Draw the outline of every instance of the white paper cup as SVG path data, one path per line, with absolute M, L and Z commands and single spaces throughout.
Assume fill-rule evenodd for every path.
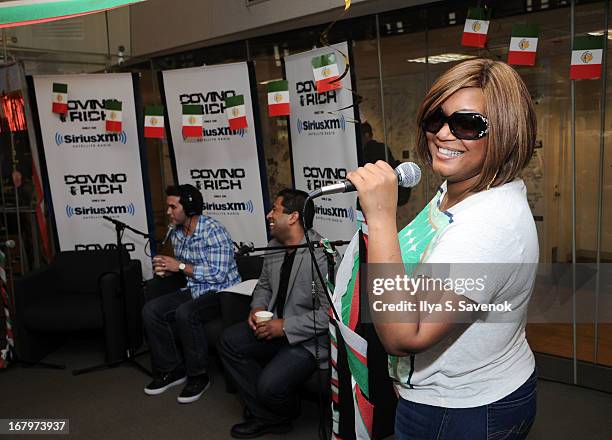
M 257 323 L 271 320 L 273 316 L 273 313 L 268 311 L 259 311 L 255 313 L 255 320 Z
M 155 275 L 159 277 L 164 277 L 165 275 L 165 269 L 164 271 L 161 267 L 157 267 L 155 263 L 156 263 L 160 260 L 158 256 L 156 256 L 152 258 L 153 267 Z

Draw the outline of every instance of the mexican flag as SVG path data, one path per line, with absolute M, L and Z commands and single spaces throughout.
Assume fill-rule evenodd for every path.
M 32 155 L 32 179 L 36 196 L 35 214 L 40 232 L 43 254 L 48 261 L 50 261 L 52 257 L 51 247 L 49 240 L 49 236 L 45 214 L 44 193 L 40 176 L 40 165 L 38 155 L 33 152 Z
M 68 98 L 67 91 L 68 87 L 67 84 L 57 83 L 53 83 L 52 89 L 53 95 L 52 112 L 58 114 L 67 114 L 68 106 Z
M 313 58 L 311 62 L 313 69 L 317 92 L 319 93 L 342 88 L 341 81 L 332 82 L 340 77 L 339 69 L 336 61 L 336 57 L 334 53 L 329 53 Z
M 225 112 L 227 116 L 231 130 L 236 130 L 247 127 L 247 121 L 244 102 L 244 95 L 237 95 L 235 96 L 227 97 L 225 101 L 225 105 L 226 107 Z
M 144 134 L 145 138 L 164 138 L 164 106 L 152 105 L 154 106 L 145 106 L 145 113 Z
M 602 61 L 604 42 L 604 36 L 581 36 L 575 37 L 572 50 L 570 74 L 570 79 L 574 80 L 579 79 L 595 79 L 600 78 L 602 69 Z
M 539 30 L 537 25 L 531 25 L 517 24 L 513 26 L 508 58 L 508 64 L 515 65 L 527 65 L 531 66 L 535 65 L 538 40 Z
M 4 269 L 6 257 L 4 253 L 0 250 L 0 282 L 6 283 L 7 282 L 6 273 L 5 269 Z
M 182 133 L 184 138 L 201 138 L 203 135 L 203 105 L 185 104 L 182 107 L 182 118 L 183 122 L 182 127 Z
M 465 24 L 461 42 L 462 46 L 484 48 L 486 43 L 489 24 L 489 21 L 486 15 L 484 8 L 469 8 Z
M 290 100 L 287 80 L 279 80 L 268 83 L 268 111 L 269 117 L 280 116 L 288 116 L 290 113 Z
M 122 132 L 122 102 L 117 100 L 105 100 L 105 109 L 106 131 L 113 132 Z

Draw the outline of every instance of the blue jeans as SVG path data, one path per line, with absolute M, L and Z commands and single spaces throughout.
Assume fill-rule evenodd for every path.
M 184 368 L 188 376 L 195 376 L 206 372 L 208 367 L 208 346 L 204 328 L 204 323 L 217 317 L 220 313 L 219 297 L 216 292 L 206 293 L 193 300 L 188 290 L 175 292 L 158 297 L 145 303 L 142 313 L 144 326 L 150 351 L 153 369 L 159 373 L 166 373 L 179 368 Z
M 535 370 L 528 380 L 515 391 L 507 396 L 491 404 L 470 408 L 444 408 L 411 402 L 400 398 L 396 412 L 395 431 L 395 440 L 495 440 L 501 439 L 508 440 L 516 440 L 525 439 L 534 421 L 536 413 L 536 393 L 537 375 Z
M 221 350 L 220 354 L 226 370 L 238 389 L 246 405 L 254 416 L 269 423 L 280 423 L 296 415 L 299 405 L 297 390 L 316 370 L 316 363 L 313 356 L 299 344 L 291 346 L 285 337 L 268 340 L 258 340 L 246 322 L 241 322 L 226 329 L 222 336 L 220 346 Z

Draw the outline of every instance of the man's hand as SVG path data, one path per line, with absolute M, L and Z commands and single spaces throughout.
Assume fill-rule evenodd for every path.
M 255 333 L 256 338 L 260 340 L 268 340 L 276 338 L 280 338 L 284 336 L 283 325 L 285 320 L 281 319 L 275 319 L 258 323 L 257 322 Z
M 160 255 L 156 255 L 153 260 L 154 270 L 161 272 L 179 272 L 179 261 L 174 258 L 168 256 Z
M 250 311 L 247 321 L 248 325 L 254 332 L 256 329 L 255 313 L 259 311 L 263 311 L 266 309 L 263 307 L 256 307 Z

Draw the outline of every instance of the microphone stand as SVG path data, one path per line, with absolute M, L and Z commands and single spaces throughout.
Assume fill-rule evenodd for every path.
M 283 250 L 303 248 L 307 248 L 309 246 L 306 242 L 305 244 L 289 245 L 274 246 L 264 247 L 247 247 L 245 248 L 239 247 L 238 255 L 245 255 L 249 254 L 253 252 L 257 252 L 273 250 Z M 332 248 L 349 244 L 350 241 L 339 240 L 335 241 L 330 241 L 329 243 Z M 312 248 L 319 248 L 324 247 L 324 244 L 317 242 L 312 244 Z M 310 230 L 311 228 L 307 229 Z
M 311 258 L 311 270 L 315 269 L 323 290 L 336 320 L 339 320 L 338 314 L 333 305 L 332 299 L 321 271 L 317 262 L 314 250 L 316 248 L 326 248 L 326 244 L 319 242 L 314 243 L 311 241 L 308 233 L 313 227 L 306 222 L 306 217 L 305 212 L 309 202 L 312 198 L 317 197 L 312 194 L 305 200 L 304 208 L 301 213 L 302 221 L 306 243 L 302 244 L 260 247 L 256 247 L 234 243 L 238 249 L 237 255 L 248 255 L 254 252 L 308 248 Z M 318 338 L 315 336 L 315 346 L 317 370 L 317 374 L 319 382 L 319 406 L 320 410 L 319 439 L 327 439 L 327 433 L 325 427 L 325 420 L 323 400 L 320 364 L 318 352 L 319 351 Z M 334 252 L 329 252 L 325 251 L 329 280 L 334 284 L 335 274 Z M 312 292 L 313 306 L 313 331 L 316 336 L 317 329 L 316 326 L 316 293 L 313 270 Z M 327 243 L 332 250 L 339 246 L 347 245 L 351 241 L 338 240 L 336 241 L 331 241 Z
M 119 288 L 119 295 L 122 301 L 123 321 L 125 332 L 125 341 L 127 346 L 124 357 L 118 361 L 110 362 L 75 370 L 71 373 L 75 376 L 95 371 L 116 367 L 126 363 L 131 366 L 152 377 L 152 372 L 135 360 L 139 356 L 146 354 L 148 350 L 143 351 L 139 353 L 134 353 L 130 346 L 128 331 L 127 300 L 126 299 L 127 293 L 123 260 L 123 251 L 122 236 L 125 229 L 129 230 L 136 234 L 148 239 L 153 238 L 149 235 L 130 226 L 125 223 L 107 216 L 103 216 L 103 219 L 114 224 L 116 233 L 116 241 L 117 255 L 120 285 Z
M 304 207 L 301 213 L 302 219 L 302 224 L 304 225 L 306 242 L 311 258 L 312 266 L 316 271 L 318 277 L 327 299 L 335 320 L 339 321 L 340 319 L 333 302 L 332 298 L 316 260 L 314 249 L 317 247 L 322 247 L 320 243 L 315 244 L 310 241 L 308 232 L 313 226 L 306 221 L 306 211 L 311 200 L 317 196 L 312 193 L 305 199 Z M 324 404 L 323 399 L 323 384 L 320 367 L 318 338 L 315 336 L 315 344 L 316 362 L 319 390 L 319 428 L 318 432 L 319 438 L 327 440 L 328 436 L 328 430 L 326 426 L 325 408 L 328 406 L 329 401 Z M 328 274 L 332 283 L 335 277 L 335 271 L 332 265 L 330 268 L 330 258 L 333 266 L 333 255 L 326 253 L 328 264 Z M 316 335 L 316 314 L 314 309 L 315 301 L 315 284 L 313 279 L 312 285 L 313 305 L 313 330 Z M 341 244 L 347 244 L 351 242 L 347 241 Z
M 237 245 L 238 249 L 238 254 L 239 256 L 251 254 L 253 252 L 258 252 L 276 250 L 284 250 L 305 248 L 309 248 L 308 241 L 313 248 L 321 248 L 325 247 L 325 244 L 318 242 L 314 243 L 310 242 L 309 237 L 307 237 L 307 243 L 294 245 L 261 247 L 254 247 L 244 246 L 241 242 L 241 246 Z M 334 284 L 335 274 L 335 270 L 334 253 L 325 251 L 325 254 L 327 262 L 328 274 L 328 278 L 332 284 Z M 331 249 L 335 250 L 336 247 L 348 245 L 351 241 L 339 240 L 328 242 Z M 328 293 L 328 299 L 331 305 L 331 300 Z M 310 228 L 305 231 L 305 236 L 307 236 L 307 232 Z M 324 281 L 321 281 L 322 275 L 321 275 L 320 280 L 324 286 Z M 313 254 L 311 252 L 311 258 L 314 258 Z
M 242 242 L 240 246 L 236 245 L 238 249 L 238 255 L 248 255 L 253 252 L 308 248 L 311 258 L 311 270 L 316 269 L 319 280 L 336 318 L 339 319 L 334 307 L 324 279 L 316 260 L 314 249 L 327 247 L 324 243 L 318 242 L 314 243 L 311 241 L 308 233 L 311 228 L 306 222 L 304 212 L 300 213 L 303 221 L 306 243 L 302 244 L 260 247 L 245 246 Z M 315 348 L 316 352 L 317 374 L 319 382 L 319 405 L 320 411 L 324 411 L 321 376 L 320 363 L 318 353 L 318 339 L 315 335 L 316 346 Z M 329 252 L 325 251 L 328 271 L 328 278 L 333 284 L 335 276 L 335 271 L 334 252 Z M 313 304 L 313 331 L 316 335 L 316 293 L 313 270 L 312 292 Z M 327 434 L 324 427 L 325 423 L 325 416 L 321 412 L 320 417 L 319 439 L 327 438 Z M 347 245 L 351 241 L 338 240 L 328 242 L 331 249 L 340 246 Z M 309 198 L 305 202 L 305 207 L 307 206 Z

